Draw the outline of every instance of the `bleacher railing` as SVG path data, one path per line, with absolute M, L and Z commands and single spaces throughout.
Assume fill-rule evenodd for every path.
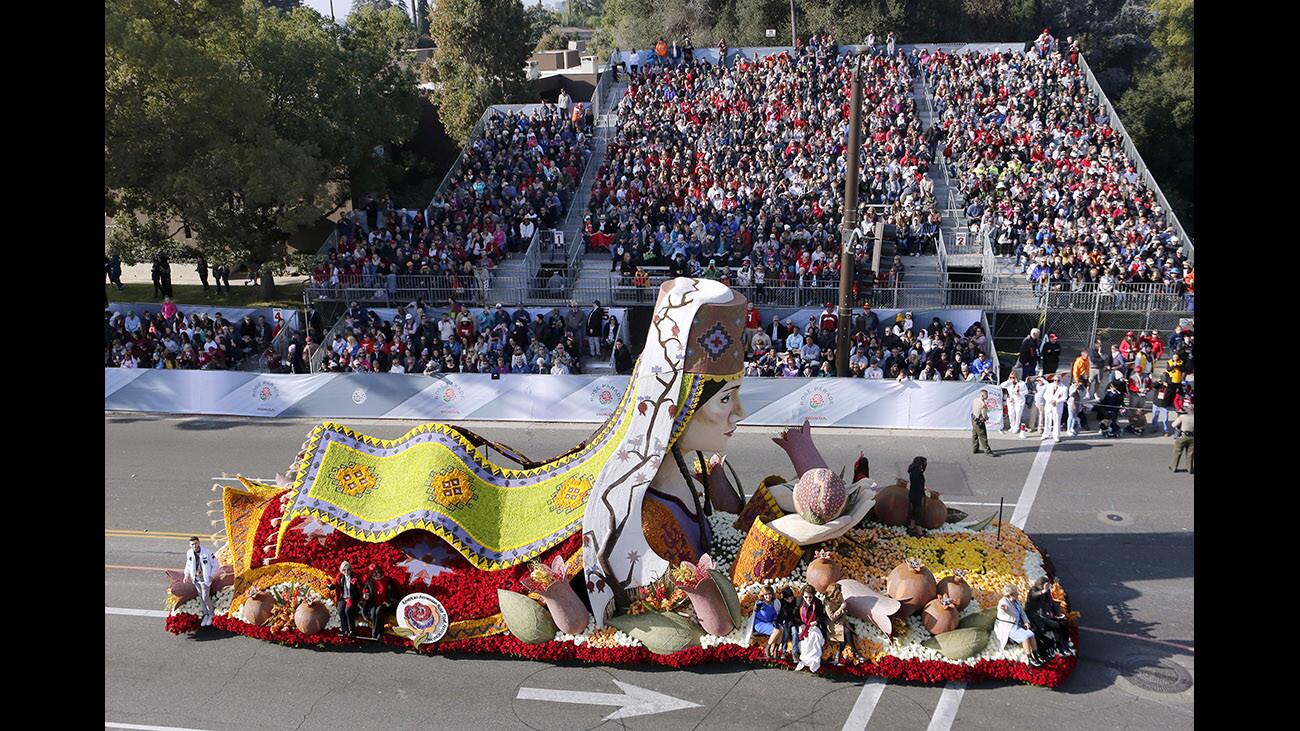
M 404 304 L 422 298 L 428 302 L 444 303 L 450 299 L 478 306 L 495 302 L 503 291 L 519 295 L 508 299 L 536 305 L 558 305 L 573 299 L 584 301 L 595 299 L 617 305 L 653 305 L 660 284 L 669 277 L 656 271 L 645 286 L 638 287 L 620 274 L 579 282 L 576 275 L 554 290 L 548 277 L 497 276 L 486 289 L 474 277 L 445 275 L 398 275 L 394 290 L 382 285 L 362 288 L 359 282 L 346 282 L 337 287 L 309 285 L 308 294 L 315 301 L 356 302 L 391 305 Z M 1120 284 L 1111 292 L 1101 292 L 1092 284 L 1081 290 L 1042 288 L 990 288 L 981 282 L 947 282 L 937 286 L 874 286 L 868 296 L 877 307 L 972 307 L 1001 312 L 1040 312 L 1046 309 L 1063 310 L 1153 312 L 1180 312 L 1193 310 L 1193 296 L 1179 293 L 1175 285 L 1157 283 Z M 820 307 L 827 301 L 838 301 L 838 280 L 830 279 L 813 286 L 731 285 L 759 306 L 798 307 Z M 325 340 L 332 340 L 333 330 Z

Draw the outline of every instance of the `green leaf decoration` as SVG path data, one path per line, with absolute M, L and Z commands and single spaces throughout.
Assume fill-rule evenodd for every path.
M 655 654 L 667 655 L 691 647 L 699 646 L 699 641 L 704 631 L 694 622 L 675 613 L 648 613 L 634 616 L 624 615 L 610 618 L 608 623 L 639 641 Z
M 961 510 L 949 507 L 947 509 L 947 517 L 945 521 L 947 523 L 956 523 L 967 518 L 969 514 Z
M 981 629 L 987 632 L 992 632 L 996 621 L 996 608 L 991 608 L 962 618 L 959 622 L 958 629 L 973 628 Z
M 965 526 L 963 526 L 975 531 L 981 531 L 989 527 L 998 514 L 994 513 L 987 518 L 976 523 Z
M 726 605 L 732 621 L 733 628 L 740 628 L 744 622 L 744 618 L 739 598 L 734 585 L 728 576 L 716 569 L 710 569 L 709 574 L 713 579 Z
M 956 660 L 963 660 L 978 654 L 987 646 L 991 632 L 976 628 L 958 629 L 939 634 L 928 640 L 921 642 L 923 646 L 940 652 L 949 659 Z
M 525 595 L 498 588 L 498 598 L 503 617 L 510 632 L 521 641 L 530 644 L 538 644 L 553 640 L 558 628 L 546 609 Z

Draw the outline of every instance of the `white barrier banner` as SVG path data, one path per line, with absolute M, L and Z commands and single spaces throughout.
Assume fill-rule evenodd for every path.
M 538 375 L 509 374 L 494 380 L 489 374 L 442 374 L 431 378 L 413 374 L 335 374 L 293 375 L 208 371 L 105 369 L 105 410 L 166 413 L 334 419 L 377 418 L 438 421 L 510 421 L 599 423 L 614 413 L 628 385 L 628 376 Z M 981 387 L 989 390 L 986 402 L 992 429 L 1000 425 L 1001 395 L 998 388 L 977 383 L 935 382 L 821 378 L 815 379 L 745 378 L 740 398 L 747 415 L 740 424 L 794 426 L 808 419 L 813 425 L 888 428 L 969 429 L 972 405 Z

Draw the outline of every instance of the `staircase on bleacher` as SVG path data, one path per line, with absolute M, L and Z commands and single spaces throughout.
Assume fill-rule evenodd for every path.
M 907 307 L 938 307 L 944 304 L 941 289 L 945 284 L 938 257 L 933 255 L 904 257 L 904 269 L 903 287 L 917 291 L 899 295 L 907 300 Z M 925 88 L 918 75 L 913 87 L 923 131 L 928 131 L 935 121 L 930 115 L 931 105 L 927 103 Z M 941 211 L 946 205 L 948 191 L 940 165 L 933 164 L 927 172 L 935 184 L 935 196 Z M 947 237 L 952 223 L 946 217 L 941 225 Z M 888 270 L 888 260 L 882 256 L 881 269 Z

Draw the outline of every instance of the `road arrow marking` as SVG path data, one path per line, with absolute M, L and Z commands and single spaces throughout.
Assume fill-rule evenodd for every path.
M 655 714 L 692 707 L 699 707 L 700 704 L 683 700 L 617 680 L 613 680 L 624 693 L 619 694 L 545 689 L 521 687 L 517 695 L 519 699 L 590 705 L 620 706 L 618 710 L 606 716 L 603 720 L 610 720 Z

